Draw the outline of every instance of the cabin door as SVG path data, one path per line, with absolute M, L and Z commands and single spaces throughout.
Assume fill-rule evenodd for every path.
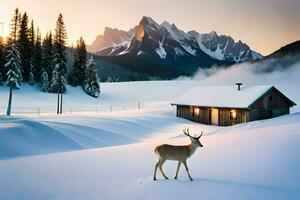
M 211 108 L 211 124 L 214 125 L 219 125 L 219 109 L 217 109 L 213 108 L 212 110 Z

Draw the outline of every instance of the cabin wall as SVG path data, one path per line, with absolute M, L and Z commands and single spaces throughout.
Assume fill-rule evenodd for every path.
M 210 119 L 209 108 L 205 107 L 199 107 L 183 106 L 179 106 L 178 104 L 177 109 L 177 117 L 185 118 L 186 119 L 197 122 L 205 124 L 210 124 Z M 199 109 L 199 113 L 195 112 L 195 108 Z
M 187 119 L 196 122 L 209 125 L 211 124 L 211 112 L 212 108 L 210 107 L 198 107 L 186 106 L 178 105 L 177 108 L 177 117 L 179 117 Z M 245 109 L 237 109 L 231 108 L 233 109 L 227 108 L 215 108 L 213 109 L 218 109 L 219 113 L 219 121 L 218 125 L 221 126 L 228 126 L 240 123 L 244 123 L 249 121 L 249 111 Z M 231 118 L 230 112 L 233 110 L 236 112 L 236 118 Z M 197 108 L 200 112 L 195 112 L 196 110 Z
M 225 108 L 220 108 L 219 111 L 219 125 L 222 126 L 228 126 L 237 124 L 242 123 L 248 122 L 249 120 L 249 111 L 245 109 Z M 236 117 L 234 118 L 232 118 L 230 113 L 231 111 L 235 111 L 236 113 Z
M 289 114 L 290 112 L 290 103 L 283 97 L 274 89 L 272 90 L 271 90 L 251 106 L 250 112 L 249 115 L 249 120 L 251 121 L 265 119 L 276 117 L 283 115 Z

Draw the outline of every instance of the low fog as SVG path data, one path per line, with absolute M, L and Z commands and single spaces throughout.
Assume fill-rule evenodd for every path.
M 282 62 L 278 62 L 279 60 L 270 59 L 252 63 L 247 62 L 239 64 L 236 64 L 226 69 L 222 68 L 222 69 L 214 67 L 210 69 L 201 69 L 190 79 L 195 80 L 201 81 L 205 85 L 232 85 L 238 82 L 242 82 L 244 86 L 251 85 L 272 85 L 280 90 L 298 105 L 300 104 L 300 60 L 290 65 L 286 64 L 285 66 Z M 299 106 L 297 106 L 291 110 L 294 111 L 300 111 Z M 280 59 L 281 61 L 286 59 Z

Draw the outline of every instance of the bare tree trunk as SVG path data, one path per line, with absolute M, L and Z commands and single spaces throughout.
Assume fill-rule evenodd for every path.
M 61 97 L 60 106 L 60 114 L 62 114 L 62 109 L 63 97 L 63 93 L 61 93 Z
M 10 85 L 9 98 L 7 110 L 7 116 L 10 116 L 11 114 L 12 99 L 13 87 L 11 86 Z
M 59 104 L 60 98 L 59 94 L 60 96 L 59 91 L 59 89 L 57 95 L 58 95 L 57 98 L 57 114 L 59 114 L 59 108 L 60 102 Z

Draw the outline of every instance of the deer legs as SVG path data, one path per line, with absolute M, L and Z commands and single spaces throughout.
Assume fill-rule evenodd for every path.
M 183 164 L 185 168 L 187 173 L 190 180 L 193 181 L 192 177 L 190 176 L 188 167 L 186 161 L 182 161 Z M 178 161 L 178 163 L 176 173 L 174 179 L 178 179 L 177 178 L 181 164 L 181 161 Z
M 156 176 L 157 168 L 159 167 L 160 170 L 165 179 L 169 179 L 168 178 L 164 173 L 162 169 L 163 163 L 164 165 L 165 160 L 159 160 L 155 166 L 154 176 L 153 180 L 156 180 Z
M 164 173 L 162 167 L 164 163 L 167 160 L 160 160 L 156 163 L 155 167 L 153 180 L 155 181 L 156 180 L 156 176 L 157 168 L 159 168 L 161 172 L 165 179 L 169 179 L 168 178 Z M 190 180 L 193 181 L 193 180 L 189 172 L 189 171 L 186 161 L 182 161 L 183 164 Z M 181 161 L 178 161 L 176 172 L 174 179 L 177 179 L 179 171 L 181 165 Z
M 178 161 L 178 163 L 176 173 L 174 179 L 177 179 L 178 173 L 181 165 L 181 161 Z
M 184 165 L 190 180 L 193 181 L 192 177 L 190 176 L 188 167 L 186 161 L 183 161 L 183 163 Z
M 160 160 L 159 168 L 161 172 L 165 179 L 169 179 L 168 178 L 164 173 L 162 169 L 163 163 L 164 165 L 165 160 Z
M 157 169 L 159 165 L 160 161 L 159 160 L 155 166 L 154 175 L 153 179 L 155 182 L 156 178 L 156 175 Z

